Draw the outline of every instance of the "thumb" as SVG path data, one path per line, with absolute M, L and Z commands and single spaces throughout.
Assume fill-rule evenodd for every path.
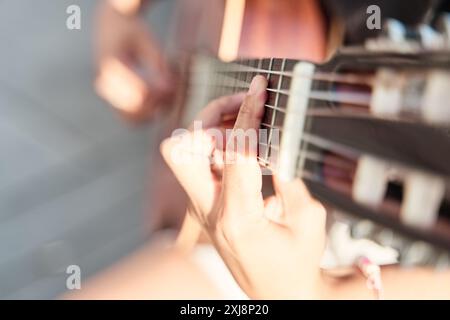
M 325 224 L 324 223 L 326 215 L 324 207 L 319 202 L 312 198 L 309 192 L 301 179 L 296 179 L 287 182 L 279 180 L 278 178 L 274 176 L 274 186 L 277 197 L 281 200 L 283 211 L 283 215 L 282 219 L 288 226 L 300 229 L 297 231 L 308 229 L 315 229 L 318 223 L 320 227 Z
M 200 210 L 202 214 L 206 214 L 211 211 L 215 194 L 215 184 L 213 175 L 210 168 L 210 157 L 214 149 L 214 139 L 202 130 L 192 132 L 188 132 L 180 135 L 176 135 L 166 139 L 162 142 L 160 147 L 161 153 L 165 161 L 189 197 L 192 203 Z
M 256 76 L 252 81 L 250 88 L 239 110 L 238 116 L 231 134 L 228 139 L 225 154 L 225 161 L 223 181 L 223 192 L 226 203 L 237 208 L 247 203 L 251 205 L 255 203 L 255 198 L 262 201 L 261 192 L 261 183 L 262 185 L 261 171 L 257 159 L 257 152 L 259 137 L 258 131 L 263 114 L 266 97 L 267 80 L 262 76 Z

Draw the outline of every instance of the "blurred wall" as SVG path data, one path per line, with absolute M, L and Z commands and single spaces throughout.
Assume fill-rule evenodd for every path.
M 0 298 L 51 298 L 65 290 L 66 276 L 65 269 L 68 264 L 79 264 L 84 279 L 130 252 L 145 240 L 144 228 L 148 206 L 145 185 L 152 174 L 148 170 L 148 164 L 151 160 L 151 150 L 156 150 L 155 133 L 159 129 L 152 125 L 139 128 L 128 127 L 94 92 L 92 86 L 94 67 L 91 59 L 93 16 L 97 0 L 0 0 Z M 72 4 L 80 5 L 82 13 L 82 29 L 71 31 L 66 28 L 66 8 Z M 162 31 L 170 13 L 169 1 L 164 1 L 153 15 L 152 22 Z

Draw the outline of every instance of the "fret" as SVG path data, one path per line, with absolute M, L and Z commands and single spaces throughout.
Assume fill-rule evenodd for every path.
M 278 126 L 270 124 L 263 122 L 262 121 L 261 126 L 263 126 L 270 129 L 275 129 L 281 131 L 283 131 L 283 127 L 282 126 Z
M 244 64 L 241 64 L 240 69 L 241 70 L 239 75 L 239 79 L 241 83 L 249 83 L 246 80 L 248 73 L 244 69 L 249 62 L 249 60 L 244 60 Z
M 232 93 L 234 93 L 236 92 L 236 88 L 239 81 L 240 82 L 241 69 L 241 65 L 238 65 L 238 67 L 235 74 L 233 83 L 233 88 L 231 88 Z
M 291 84 L 292 78 L 293 77 L 283 76 L 282 77 L 282 82 L 281 80 L 280 90 L 289 90 Z
M 218 97 L 224 95 L 226 89 L 224 85 L 225 85 L 225 78 L 221 76 L 220 75 L 220 70 L 217 74 L 218 80 L 218 85 L 219 87 L 217 91 L 218 93 L 217 95 Z M 226 64 L 222 64 L 223 67 L 221 68 L 227 69 L 225 68 L 230 67 Z
M 245 77 L 244 81 L 247 83 L 250 83 L 253 77 L 253 71 L 247 71 L 249 72 L 245 72 Z M 247 67 L 247 68 L 251 67 L 252 63 L 253 64 L 258 62 L 255 60 L 247 60 L 247 65 L 243 68 Z
M 265 59 L 261 59 L 261 64 L 259 68 L 258 66 L 258 73 L 262 74 L 263 76 L 266 72 L 267 73 L 266 77 L 270 76 L 269 75 L 268 72 L 270 72 L 273 59 L 274 58 L 263 58 Z
M 272 128 L 269 132 L 268 141 L 270 147 L 274 144 L 279 145 L 280 131 L 276 131 L 275 134 Z M 277 110 L 279 106 L 279 96 L 278 92 L 275 97 L 274 106 L 277 107 L 273 109 L 271 121 L 271 125 L 274 126 L 278 115 Z M 274 168 L 277 164 L 277 157 L 278 153 L 272 154 L 272 150 L 269 146 L 268 151 L 268 156 Z M 280 71 L 284 71 L 286 59 L 282 59 L 280 64 L 276 63 L 273 64 L 273 68 L 280 68 Z M 281 87 L 282 80 L 283 76 L 279 75 L 277 80 L 277 90 L 279 91 Z
M 295 60 L 285 59 L 285 67 L 284 71 L 275 69 L 282 63 L 282 59 L 272 59 L 275 66 L 269 69 L 270 59 L 255 59 L 251 60 L 243 60 L 232 63 L 220 63 L 216 71 L 217 73 L 234 75 L 238 73 L 253 74 L 260 74 L 267 75 L 267 74 L 283 76 L 282 89 L 289 89 L 291 80 L 294 75 L 292 70 L 296 62 Z M 322 72 L 318 71 L 314 75 L 302 74 L 295 74 L 296 77 L 304 77 L 319 81 L 343 83 L 355 85 L 369 86 L 369 87 L 373 86 L 375 79 L 373 75 L 367 74 L 355 74 L 349 73 L 341 74 L 334 72 Z M 190 73 L 203 72 L 200 70 L 191 70 Z M 245 76 L 245 80 L 249 80 L 249 78 Z M 244 76 L 240 79 L 244 81 Z
M 221 91 L 220 83 L 219 79 L 221 79 L 217 76 L 219 73 L 219 71 L 218 71 L 221 66 L 221 64 L 220 62 L 216 62 L 214 67 L 216 76 L 215 75 L 213 83 L 214 82 L 211 86 L 213 86 L 213 91 L 212 89 L 214 99 L 220 96 L 220 89 Z
M 267 69 L 270 70 L 272 70 L 273 61 L 274 59 L 272 58 L 271 57 L 267 63 L 267 59 L 263 59 L 262 62 L 262 64 L 263 66 L 267 65 Z M 263 151 L 264 152 L 260 153 L 264 155 L 264 159 L 266 159 L 266 162 L 269 162 L 270 148 L 271 147 L 264 147 L 263 145 L 264 149 Z M 264 137 L 268 143 L 270 140 L 271 130 L 269 130 L 269 134 L 268 135 L 264 135 Z M 268 82 L 270 83 L 270 79 L 272 75 L 269 72 L 266 76 Z
M 265 105 L 264 103 L 264 107 L 270 110 L 276 110 L 276 111 L 284 114 L 286 111 L 286 110 L 280 107 L 275 107 L 277 106 L 271 105 L 266 103 Z
M 289 90 L 281 89 L 277 89 L 267 88 L 268 93 L 269 92 L 272 92 L 281 94 L 288 95 L 290 94 Z
M 276 75 L 282 75 L 288 77 L 292 77 L 292 72 L 288 71 L 283 72 L 266 69 L 261 67 L 243 66 L 242 71 L 241 69 L 242 72 L 251 73 L 260 73 Z M 229 73 L 237 72 L 238 67 L 236 65 L 236 67 L 225 70 L 219 70 L 219 72 L 231 72 Z
M 370 75 L 344 74 L 317 72 L 312 78 L 313 80 L 329 82 L 334 82 L 350 84 L 372 86 L 374 82 L 374 77 Z M 218 69 L 216 73 L 235 73 L 238 71 L 245 73 L 256 73 L 278 75 L 285 77 L 286 82 L 290 81 L 293 76 L 293 72 L 289 71 L 277 71 L 265 69 L 258 67 L 246 66 L 242 66 L 242 69 L 236 69 L 239 67 L 227 66 L 222 69 Z M 311 77 L 306 74 L 299 74 L 298 77 Z M 200 72 L 198 71 L 192 71 L 190 73 Z

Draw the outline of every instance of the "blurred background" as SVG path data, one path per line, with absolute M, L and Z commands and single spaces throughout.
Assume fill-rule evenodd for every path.
M 94 69 L 92 41 L 93 20 L 98 0 L 0 0 L 0 243 L 0 298 L 54 298 L 66 289 L 66 267 L 71 264 L 79 265 L 82 271 L 82 280 L 131 252 L 145 240 L 151 215 L 146 185 L 153 177 L 148 165 L 152 160 L 152 152 L 156 147 L 155 133 L 158 129 L 155 123 L 144 126 L 133 126 L 126 123 L 93 91 Z M 149 17 L 157 34 L 165 28 L 173 1 L 165 0 L 156 3 Z M 66 25 L 66 8 L 73 4 L 81 6 L 82 30 L 67 30 Z

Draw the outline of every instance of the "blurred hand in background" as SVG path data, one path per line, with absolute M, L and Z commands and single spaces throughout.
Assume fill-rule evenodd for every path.
M 105 0 L 99 5 L 96 21 L 95 47 L 97 68 L 98 72 L 95 83 L 98 94 L 110 103 L 127 118 L 134 121 L 141 121 L 150 118 L 159 107 L 170 101 L 171 93 L 173 89 L 171 72 L 167 62 L 156 39 L 137 13 L 142 9 L 143 4 L 141 0 Z

